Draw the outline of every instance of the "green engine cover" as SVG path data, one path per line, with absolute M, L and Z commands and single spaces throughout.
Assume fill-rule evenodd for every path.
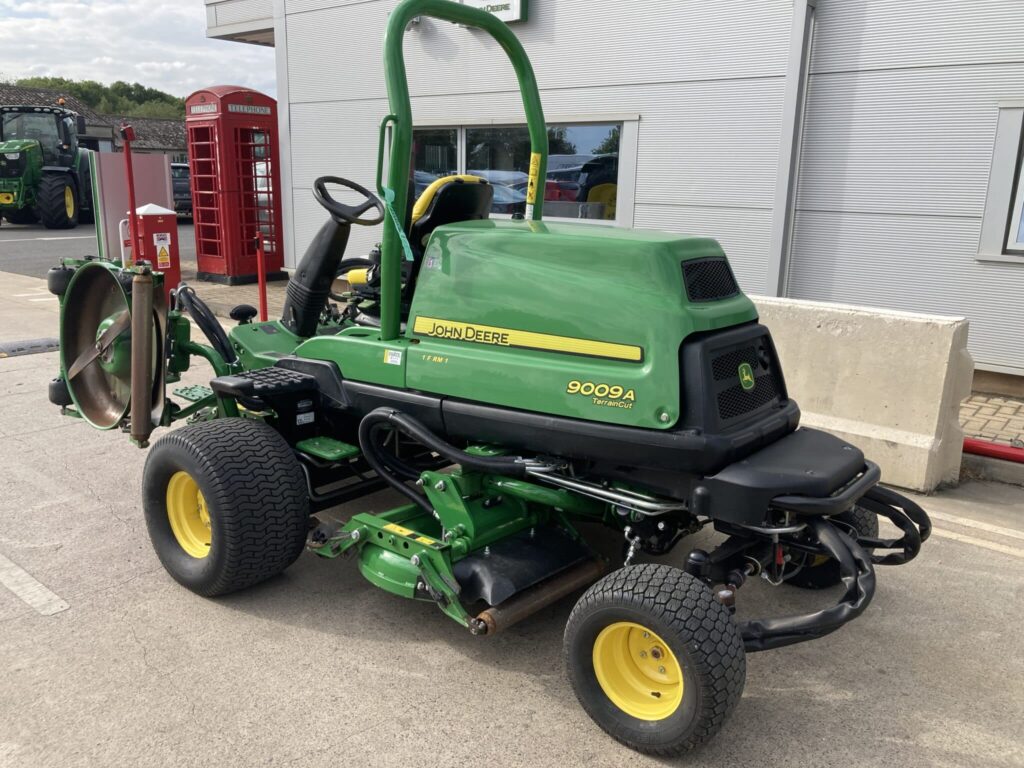
M 0 142 L 0 211 L 21 209 L 33 205 L 35 201 L 35 193 L 41 176 L 42 156 L 39 141 L 27 139 L 14 139 Z
M 709 238 L 584 224 L 502 220 L 450 224 L 434 231 L 424 257 L 403 339 L 383 343 L 378 334 L 364 328 L 312 339 L 296 349 L 298 355 L 335 361 L 348 378 L 524 410 L 639 427 L 670 428 L 680 416 L 679 346 L 688 335 L 757 320 L 754 304 L 741 294 L 713 302 L 688 302 L 681 265 L 688 260 L 725 256 L 718 242 Z
M 474 400 L 584 419 L 664 429 L 678 421 L 680 404 L 679 348 L 691 333 L 714 330 L 757 319 L 755 306 L 744 295 L 696 305 L 687 301 L 682 272 L 683 261 L 725 256 L 715 239 L 583 224 L 516 221 L 476 221 L 439 228 L 431 240 L 422 265 L 406 335 L 420 342 L 409 352 L 407 387 Z

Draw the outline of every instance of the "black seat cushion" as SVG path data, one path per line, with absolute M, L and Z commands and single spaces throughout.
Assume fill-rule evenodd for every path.
M 493 187 L 485 181 L 469 182 L 456 178 L 438 189 L 425 214 L 411 224 L 410 231 L 410 243 L 416 253 L 417 258 L 421 257 L 431 234 L 436 228 L 445 224 L 473 220 L 487 219 L 490 213 L 494 192 Z

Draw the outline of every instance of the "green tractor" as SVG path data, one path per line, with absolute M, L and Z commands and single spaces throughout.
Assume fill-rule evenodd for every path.
M 257 323 L 254 307 L 238 306 L 226 332 L 190 286 L 179 287 L 165 303 L 161 275 L 143 264 L 126 269 L 105 261 L 71 261 L 51 270 L 50 289 L 61 297 L 61 367 L 50 387 L 50 401 L 101 429 L 120 428 L 145 447 L 154 429 L 188 421 L 154 442 L 143 470 L 143 508 L 151 542 L 168 573 L 188 589 L 210 598 L 251 586 L 285 570 L 307 548 L 323 559 L 351 558 L 367 580 L 390 594 L 432 604 L 476 637 L 489 638 L 555 602 L 585 589 L 567 620 L 563 646 L 569 680 L 585 711 L 609 734 L 639 751 L 670 755 L 696 747 L 717 732 L 739 700 L 745 681 L 745 654 L 823 637 L 862 614 L 875 593 L 875 566 L 904 563 L 916 556 L 931 529 L 928 517 L 914 502 L 878 485 L 880 470 L 853 445 L 800 424 L 769 332 L 737 284 L 721 246 L 710 238 L 541 220 L 548 137 L 534 73 L 518 38 L 490 13 L 445 0 L 404 0 L 391 12 L 384 44 L 390 113 L 381 123 L 376 192 L 335 176 L 317 179 L 312 193 L 329 215 L 292 276 L 282 319 Z M 533 151 L 525 218 L 489 220 L 492 187 L 477 177 L 438 180 L 410 206 L 411 107 L 402 49 L 405 28 L 422 15 L 489 32 L 512 61 L 521 89 Z M 755 577 L 775 587 L 834 588 L 835 603 L 803 615 L 741 620 L 735 614 L 737 592 Z M 321 512 L 387 487 L 400 497 L 398 506 L 336 521 Z M 383 243 L 366 258 L 342 260 L 352 227 L 383 224 Z M 197 356 L 213 367 L 208 385 L 180 386 L 167 394 Z M 691 540 L 680 566 L 635 560 L 663 555 Z M 335 297 L 331 284 L 347 273 L 350 292 Z M 895 524 L 896 538 L 879 535 L 879 516 Z M 345 188 L 345 203 L 330 191 L 331 185 Z M 207 343 L 191 338 L 193 320 Z
M 15 224 L 32 224 L 40 221 L 49 229 L 72 229 L 81 221 L 91 221 L 92 199 L 88 150 L 79 147 L 78 137 L 86 132 L 84 117 L 61 106 L 0 106 L 0 216 Z

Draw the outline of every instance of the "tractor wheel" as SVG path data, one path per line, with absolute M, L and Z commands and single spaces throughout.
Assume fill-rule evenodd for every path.
M 42 176 L 37 196 L 37 207 L 40 219 L 47 229 L 71 229 L 77 225 L 79 212 L 78 194 L 74 179 L 68 174 L 50 173 Z
M 811 559 L 785 580 L 787 584 L 806 589 L 824 589 L 839 584 L 842 580 L 838 561 L 822 555 L 810 558 Z M 875 513 L 856 505 L 851 510 L 834 516 L 834 519 L 855 529 L 860 535 L 868 537 L 877 537 L 879 532 L 878 518 Z
M 280 573 L 297 559 L 303 548 L 309 528 L 309 499 L 304 475 L 289 445 L 274 429 L 259 421 L 239 417 L 195 424 L 174 431 L 160 439 L 150 451 L 145 465 L 143 482 L 144 510 L 149 535 L 160 561 L 173 578 L 196 593 L 206 596 L 221 595 L 247 587 Z
M 6 211 L 4 215 L 11 224 L 22 225 L 27 225 L 34 224 L 38 221 L 35 211 L 30 207 L 26 207 L 21 209 L 14 209 Z
M 570 615 L 565 633 L 564 652 L 569 676 L 579 702 L 594 721 L 611 736 L 636 751 L 673 757 L 696 747 L 715 735 L 740 699 L 745 680 L 745 654 L 743 641 L 728 609 L 715 600 L 710 587 L 681 570 L 660 563 L 625 567 L 596 582 L 581 598 Z

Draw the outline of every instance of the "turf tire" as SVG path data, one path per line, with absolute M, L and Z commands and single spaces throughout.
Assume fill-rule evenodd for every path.
M 71 229 L 77 225 L 79 213 L 79 199 L 77 187 L 71 175 L 66 173 L 47 173 L 41 178 L 36 200 L 36 204 L 40 219 L 47 229 Z M 68 217 L 65 202 L 65 190 L 70 187 L 74 205 L 73 215 Z
M 183 427 L 161 438 L 150 451 L 144 469 L 143 489 L 145 518 L 151 541 L 162 564 L 174 579 L 202 596 L 222 595 L 257 584 L 285 570 L 302 552 L 309 528 L 310 507 L 305 478 L 290 446 L 274 429 L 257 420 L 230 417 Z M 188 472 L 199 486 L 209 508 L 211 531 L 210 553 L 204 558 L 191 557 L 180 545 L 172 532 L 167 511 L 167 487 L 171 477 L 178 471 Z
M 785 583 L 797 587 L 807 589 L 825 589 L 841 583 L 841 576 L 839 563 L 835 560 L 830 558 L 826 562 L 816 565 L 806 565 L 787 579 Z M 833 517 L 835 519 L 852 527 L 862 536 L 871 537 L 877 537 L 879 532 L 878 518 L 875 513 L 861 507 L 856 506 L 849 510 Z
M 580 598 L 569 618 L 565 632 L 563 649 L 568 675 L 578 699 L 585 711 L 606 733 L 633 750 L 663 756 L 678 756 L 699 746 L 716 734 L 740 699 L 745 681 L 746 664 L 743 641 L 729 611 L 715 600 L 710 587 L 681 570 L 662 564 L 646 564 L 624 567 L 599 580 Z M 682 701 L 673 713 L 659 721 L 640 720 L 619 709 L 607 696 L 598 681 L 593 662 L 593 645 L 599 633 L 611 624 L 622 621 L 639 623 L 656 633 L 669 646 L 682 668 L 684 684 Z

